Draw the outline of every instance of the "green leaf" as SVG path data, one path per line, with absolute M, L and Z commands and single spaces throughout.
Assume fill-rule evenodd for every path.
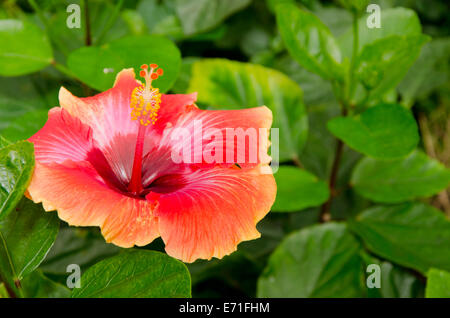
M 343 67 L 339 64 L 341 61 L 341 54 L 335 39 L 329 30 L 316 16 L 311 13 L 301 10 L 292 4 L 281 4 L 276 7 L 277 24 L 283 39 L 290 54 L 306 69 L 327 79 L 342 79 L 344 75 Z
M 338 0 L 338 3 L 342 6 L 348 10 L 356 12 L 364 11 L 364 10 L 367 6 L 369 3 L 369 1 L 367 0 Z
M 175 6 L 176 12 L 181 22 L 184 34 L 189 35 L 209 30 L 218 25 L 232 14 L 244 8 L 250 4 L 251 0 L 229 0 L 225 1 L 219 0 L 175 0 Z
M 191 297 L 191 284 L 189 272 L 183 263 L 164 254 L 159 252 L 144 250 L 130 250 L 115 256 L 104 260 L 96 264 L 87 270 L 81 277 L 81 288 L 72 290 L 72 297 L 77 298 L 106 297 L 130 297 L 135 298 L 146 297 L 150 298 L 175 297 Z
M 276 200 L 272 208 L 273 211 L 282 212 L 295 212 L 310 207 L 319 206 L 327 200 L 329 196 L 329 191 L 327 183 L 319 179 L 315 176 L 304 170 L 298 168 L 286 166 L 281 166 L 274 175 L 277 185 L 277 195 Z
M 59 227 L 59 221 L 56 213 L 46 213 L 40 205 L 35 204 L 28 199 L 24 198 L 17 206 L 15 211 L 0 221 L 0 272 L 2 277 L 6 277 L 10 286 L 14 286 L 27 275 L 34 271 L 43 260 L 56 239 Z
M 149 0 L 142 0 L 137 7 L 138 12 L 143 15 L 142 16 L 147 28 L 151 34 L 163 35 L 168 36 L 174 39 L 180 39 L 184 38 L 183 28 L 182 30 L 181 22 L 176 13 L 175 4 L 174 0 L 167 1 Z
M 61 79 L 56 80 L 52 78 L 48 78 L 43 72 L 27 76 L 15 77 L 0 77 L 0 131 L 9 126 L 12 121 L 28 112 L 40 109 L 48 111 L 48 108 L 58 104 L 58 91 L 61 84 L 57 84 Z
M 376 106 L 368 109 L 360 115 L 353 117 L 337 117 L 328 122 L 328 128 L 335 136 L 343 141 L 352 148 L 364 154 L 375 158 L 384 159 L 391 159 L 405 156 L 411 152 L 417 145 L 419 141 L 419 136 L 416 122 L 411 112 L 400 105 L 396 104 L 380 104 Z
M 48 110 L 42 110 L 38 109 L 26 113 L 23 115 L 10 122 L 8 126 L 3 130 L 1 132 L 3 136 L 12 141 L 24 140 L 29 138 L 33 135 L 44 126 L 48 118 Z
M 192 76 L 188 92 L 198 92 L 198 101 L 218 109 L 225 107 L 236 109 L 265 105 L 273 111 L 273 127 L 280 129 L 279 135 L 280 139 L 280 161 L 297 158 L 298 154 L 305 142 L 307 134 L 307 118 L 302 99 L 302 90 L 297 84 L 280 72 L 249 63 L 243 63 L 222 59 L 207 59 L 193 63 Z
M 366 281 L 373 279 L 368 276 L 374 273 L 373 268 L 367 267 L 373 264 L 380 266 L 379 277 L 381 288 L 368 288 L 368 298 L 422 298 L 424 294 L 425 284 L 419 279 L 417 274 L 410 270 L 391 263 L 387 261 L 382 261 L 365 251 L 360 255 L 365 259 L 366 273 Z
M 0 134 L 0 149 L 5 147 L 11 144 L 9 141 L 2 136 Z
M 30 181 L 34 167 L 34 148 L 32 144 L 25 141 L 24 141 L 9 145 L 0 149 L 0 220 L 6 217 L 15 207 L 21 199 Z
M 113 24 L 108 27 L 109 20 L 114 13 L 115 6 L 108 1 L 89 1 L 90 30 L 92 43 L 99 45 L 124 37 L 130 33 L 128 26 L 121 15 L 117 16 Z M 82 18 L 80 28 L 70 28 L 65 25 L 69 15 L 66 11 L 67 4 L 65 8 L 56 8 L 55 12 L 48 20 L 49 27 L 48 28 L 49 35 L 52 40 L 61 44 L 56 48 L 61 49 L 61 45 L 66 51 L 63 53 L 68 53 L 85 45 L 86 37 L 86 24 Z
M 348 232 L 344 224 L 329 223 L 321 225 L 316 225 L 293 233 L 286 238 L 270 257 L 268 264 L 258 282 L 258 297 L 363 297 L 365 293 L 365 288 L 363 284 L 362 260 L 359 255 L 361 247 L 357 240 Z
M 403 100 L 410 105 L 417 98 L 425 97 L 435 89 L 448 83 L 450 79 L 450 69 L 448 61 L 450 58 L 450 37 L 442 38 L 434 39 L 430 42 L 425 44 L 418 59 L 410 69 L 398 88 Z
M 83 47 L 71 53 L 68 58 L 68 67 L 79 79 L 91 87 L 101 91 L 104 91 L 112 87 L 117 73 L 123 69 L 133 67 L 138 71 L 141 64 L 155 63 L 164 69 L 164 75 L 157 80 L 156 85 L 162 92 L 166 92 L 174 82 L 178 74 L 181 64 L 181 56 L 177 47 L 169 40 L 165 38 L 157 36 L 130 36 L 112 42 L 99 47 Z
M 30 22 L 10 19 L 0 20 L 0 75 L 5 76 L 17 76 L 34 72 L 39 70 L 50 64 L 53 58 L 52 51 L 49 41 L 45 33 L 38 27 Z
M 361 195 L 376 202 L 391 203 L 397 203 L 410 200 L 432 196 L 447 188 L 450 182 L 450 169 L 445 168 L 441 163 L 428 157 L 422 151 L 416 151 L 405 158 L 389 161 L 385 161 L 369 158 L 365 158 L 358 163 L 353 172 L 351 182 L 357 192 Z
M 70 295 L 70 290 L 66 287 L 47 278 L 40 270 L 36 270 L 25 278 L 21 283 L 24 290 L 24 296 L 28 298 L 68 298 Z
M 429 36 L 419 35 L 412 36 L 392 36 L 378 40 L 371 44 L 364 47 L 362 51 L 356 60 L 356 75 L 366 89 L 370 89 L 370 98 L 380 97 L 388 91 L 396 87 L 404 77 L 419 55 L 422 46 L 429 40 Z
M 0 299 L 5 298 L 10 298 L 7 290 L 4 284 L 5 283 L 0 283 Z
M 106 243 L 103 237 L 96 232 L 85 229 L 69 227 L 60 230 L 55 243 L 43 262 L 39 268 L 46 273 L 66 275 L 67 266 L 71 264 L 78 264 L 83 272 L 90 266 L 103 259 L 117 254 L 121 249 L 113 244 Z
M 365 46 L 383 38 L 394 35 L 402 36 L 417 35 L 421 34 L 422 29 L 419 18 L 414 10 L 405 8 L 397 7 L 398 8 L 383 9 L 381 13 L 381 28 L 367 28 L 367 19 L 370 14 L 367 14 L 361 17 L 358 21 L 358 26 L 359 41 L 358 53 Z M 352 56 L 353 38 L 353 32 L 351 27 L 349 27 L 348 31 L 341 36 L 338 40 L 342 51 L 343 56 L 350 58 Z
M 450 272 L 445 271 L 433 268 L 428 271 L 427 275 L 426 298 L 450 298 Z
M 351 224 L 350 229 L 360 236 L 369 250 L 378 255 L 400 265 L 417 270 L 425 274 L 430 267 L 450 270 L 450 223 L 442 212 L 424 203 L 406 203 L 401 205 L 387 206 L 378 206 L 370 208 L 361 213 Z

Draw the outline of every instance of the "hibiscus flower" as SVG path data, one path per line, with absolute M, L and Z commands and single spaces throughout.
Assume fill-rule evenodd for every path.
M 145 246 L 161 235 L 167 254 L 186 262 L 192 262 L 198 259 L 220 258 L 235 251 L 240 242 L 260 237 L 255 225 L 270 211 L 276 195 L 276 185 L 269 166 L 270 158 L 267 154 L 268 142 L 267 132 L 272 124 L 272 112 L 265 106 L 239 110 L 201 110 L 195 104 L 197 94 L 160 94 L 151 82 L 162 75 L 162 70 L 152 64 L 143 67 L 140 75 L 145 78 L 145 83 L 136 80 L 133 69 L 124 69 L 117 76 L 113 88 L 92 97 L 78 98 L 62 87 L 59 93 L 60 107 L 51 108 L 47 124 L 29 140 L 35 145 L 36 168 L 26 195 L 36 203 L 42 202 L 45 211 L 57 211 L 59 218 L 75 226 L 98 226 L 107 242 L 123 247 Z M 253 150 L 259 152 L 256 161 L 232 162 L 222 160 L 230 150 L 237 151 L 236 143 L 220 145 L 217 131 L 224 134 L 227 129 L 249 129 L 258 129 L 259 143 L 245 142 L 245 159 Z M 209 159 L 174 161 L 174 155 L 185 149 L 186 139 L 176 137 L 177 127 L 193 133 L 194 123 L 202 123 L 203 131 L 208 129 L 216 134 L 204 136 L 200 142 L 194 138 L 189 140 L 189 146 L 210 154 Z

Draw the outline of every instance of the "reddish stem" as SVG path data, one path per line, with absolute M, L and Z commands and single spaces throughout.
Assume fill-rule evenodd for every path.
M 144 139 L 146 130 L 146 126 L 139 125 L 139 129 L 137 138 L 136 143 L 134 159 L 131 179 L 128 188 L 130 192 L 136 195 L 140 193 L 143 189 L 142 184 L 142 161 L 143 157 Z

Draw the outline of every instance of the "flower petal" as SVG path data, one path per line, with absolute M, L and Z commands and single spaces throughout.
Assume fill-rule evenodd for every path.
M 178 189 L 167 191 L 167 185 L 161 189 L 156 188 L 146 197 L 150 202 L 157 202 L 155 213 L 159 220 L 159 231 L 166 245 L 166 252 L 170 255 L 186 262 L 192 262 L 199 258 L 208 259 L 215 257 L 220 258 L 236 250 L 237 244 L 243 241 L 257 238 L 261 235 L 256 229 L 256 223 L 268 213 L 274 201 L 276 193 L 276 185 L 272 174 L 259 174 L 259 169 L 214 168 L 201 170 L 182 176 L 173 176 L 172 185 L 179 185 L 184 182 L 184 186 Z
M 88 153 L 93 148 L 91 129 L 87 126 L 82 124 L 80 120 L 72 116 L 66 111 L 59 107 L 54 107 L 49 112 L 49 118 L 45 126 L 29 139 L 34 145 L 36 160 L 42 163 L 61 163 L 66 160 L 79 161 L 84 161 Z
M 135 245 L 146 245 L 159 236 L 157 219 L 153 217 L 152 204 L 144 200 L 128 197 L 108 187 L 92 166 L 86 162 L 75 163 L 66 161 L 64 165 L 55 164 L 51 165 L 45 165 L 37 162 L 32 180 L 29 186 L 27 194 L 35 203 L 42 203 L 46 211 L 58 210 L 58 217 L 71 225 L 82 226 L 100 226 L 106 240 L 120 246 L 129 247 Z
M 131 177 L 131 173 L 134 156 L 134 152 L 139 122 L 131 120 L 130 100 L 133 89 L 141 83 L 135 79 L 134 69 L 125 69 L 118 74 L 113 88 L 92 97 L 80 98 L 73 95 L 65 88 L 61 88 L 59 98 L 61 106 L 71 114 L 79 119 L 85 124 L 92 128 L 93 139 L 117 177 L 123 184 L 128 183 Z M 148 127 L 144 150 L 144 155 L 156 148 L 160 141 L 162 132 L 167 125 L 172 125 L 180 115 L 184 113 L 188 105 L 192 105 L 196 99 L 196 94 L 182 95 L 184 94 L 166 95 L 162 94 L 161 106 L 156 124 Z
M 183 158 L 183 163 L 213 164 L 211 165 L 222 164 L 232 165 L 237 163 L 243 168 L 259 167 L 265 170 L 271 159 L 267 154 L 269 144 L 269 132 L 272 122 L 272 112 L 265 106 L 246 109 L 236 110 L 201 110 L 196 107 L 192 107 L 180 117 L 171 132 L 165 134 L 159 144 L 164 145 L 170 145 L 174 153 Z M 186 139 L 179 133 L 182 131 L 191 138 Z M 189 149 L 189 154 L 186 161 L 184 149 Z

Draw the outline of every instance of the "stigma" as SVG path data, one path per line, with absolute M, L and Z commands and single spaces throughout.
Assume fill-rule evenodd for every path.
M 161 102 L 161 94 L 158 88 L 152 87 L 152 81 L 157 79 L 159 76 L 163 75 L 163 70 L 155 64 L 151 64 L 147 65 L 145 64 L 141 66 L 140 76 L 145 79 L 145 83 L 135 88 L 132 93 L 131 97 L 130 106 L 132 110 L 131 115 L 131 120 L 138 120 L 141 125 L 148 126 L 150 123 L 155 124 L 160 106 Z

